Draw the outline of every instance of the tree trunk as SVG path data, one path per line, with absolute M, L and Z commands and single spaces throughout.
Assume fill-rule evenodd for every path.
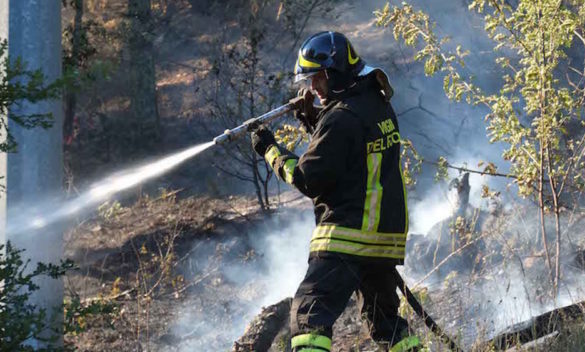
M 83 29 L 84 1 L 82 0 L 75 0 L 74 4 L 75 12 L 73 27 L 71 49 L 70 69 L 75 69 L 79 67 L 80 63 L 80 49 Z M 68 88 L 65 97 L 65 103 L 64 116 L 63 131 L 67 145 L 72 142 L 74 135 L 74 120 L 77 100 L 76 91 L 77 87 Z
M 267 206 L 263 201 L 262 192 L 260 186 L 260 178 L 257 165 L 258 165 L 257 158 L 257 157 L 254 151 L 252 154 L 252 158 L 253 160 L 252 165 L 253 181 L 256 193 L 257 198 L 259 205 L 262 210 L 267 210 Z
M 231 352 L 265 351 L 269 350 L 279 332 L 283 329 L 288 328 L 287 323 L 289 319 L 292 300 L 290 296 L 275 304 L 262 309 L 262 312 L 253 319 L 246 328 L 244 333 L 234 344 Z
M 555 233 L 556 237 L 555 256 L 554 287 L 553 285 L 554 293 L 555 298 L 558 292 L 560 276 L 560 265 L 561 245 L 560 212 L 559 195 L 557 185 L 553 176 L 553 172 L 552 165 L 550 149 L 547 147 L 547 156 L 548 168 L 549 180 L 553 202 L 555 219 Z
M 544 251 L 550 280 L 552 285 L 554 285 L 554 281 L 552 271 L 552 267 L 548 247 L 546 227 L 545 211 L 544 196 L 544 171 L 545 173 L 544 164 L 544 153 L 543 142 L 541 139 L 540 143 L 539 162 L 539 184 L 538 189 L 539 211 L 539 215 L 541 224 L 541 233 Z
M 23 254 L 23 259 L 32 261 L 27 267 L 27 273 L 33 272 L 37 262 L 57 264 L 63 257 L 63 234 L 65 222 L 58 222 L 23 233 L 19 231 L 6 231 L 10 228 L 20 228 L 24 209 L 31 220 L 34 216 L 44 216 L 49 214 L 35 213 L 45 200 L 61 200 L 63 195 L 63 102 L 59 99 L 39 101 L 24 101 L 12 107 L 10 113 L 17 115 L 28 115 L 52 113 L 54 126 L 46 130 L 41 128 L 25 129 L 8 116 L 3 116 L 18 145 L 18 152 L 0 154 L 0 185 L 2 192 L 0 199 L 0 244 L 10 241 L 14 247 L 27 250 Z M 0 37 L 8 40 L 8 55 L 11 61 L 21 57 L 29 70 L 42 69 L 46 82 L 52 82 L 62 76 L 62 63 L 61 1 L 22 0 L 10 1 L 0 1 Z M 59 340 L 54 342 L 57 348 L 62 341 L 63 313 L 63 278 L 39 277 L 34 283 L 39 286 L 39 290 L 34 292 L 26 302 L 46 311 L 45 324 L 40 333 L 41 337 L 47 338 L 56 333 Z M 40 350 L 48 346 L 47 342 L 30 338 L 28 342 L 32 349 Z M 3 129 L 2 140 L 7 135 Z
M 257 60 L 256 53 L 256 48 L 251 44 L 252 57 L 251 60 L 251 65 L 249 68 L 249 81 L 248 85 L 249 103 L 249 114 L 250 118 L 254 118 L 256 114 L 256 103 L 255 99 L 256 89 L 256 83 L 255 79 L 256 75 L 256 64 Z M 261 187 L 262 181 L 258 165 L 259 165 L 256 153 L 252 150 L 253 157 L 253 161 L 252 166 L 254 177 L 254 184 L 259 204 L 262 210 L 268 210 L 268 202 L 263 201 L 263 196 L 262 192 L 263 188 Z
M 130 122 L 132 147 L 143 145 L 151 146 L 159 137 L 159 118 L 156 106 L 156 86 L 154 56 L 153 55 L 151 0 L 128 0 L 128 15 L 130 19 L 130 26 L 128 47 L 130 55 L 129 69 L 130 107 Z

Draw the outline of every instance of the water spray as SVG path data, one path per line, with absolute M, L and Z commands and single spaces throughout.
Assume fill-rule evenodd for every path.
M 76 198 L 57 206 L 54 201 L 46 201 L 33 207 L 29 206 L 23 207 L 22 211 L 15 212 L 6 231 L 10 234 L 19 234 L 34 233 L 34 231 L 64 220 L 104 201 L 114 194 L 128 189 L 165 173 L 182 163 L 214 145 L 212 141 L 185 149 L 152 162 L 141 166 L 132 167 L 107 177 L 103 180 L 95 183 L 90 186 L 88 191 L 82 193 Z
M 29 206 L 24 207 L 22 212 L 17 212 L 7 229 L 7 233 L 17 234 L 30 232 L 64 220 L 104 201 L 112 195 L 138 185 L 148 180 L 164 174 L 180 164 L 190 159 L 214 145 L 227 143 L 248 133 L 253 125 L 268 123 L 282 116 L 296 108 L 302 101 L 303 97 L 296 97 L 285 104 L 260 116 L 246 121 L 241 125 L 226 131 L 209 142 L 194 146 L 167 156 L 153 162 L 140 166 L 130 168 L 107 177 L 103 180 L 92 184 L 86 192 L 56 208 L 54 201 L 48 201 L 44 204 L 37 204 L 33 209 Z

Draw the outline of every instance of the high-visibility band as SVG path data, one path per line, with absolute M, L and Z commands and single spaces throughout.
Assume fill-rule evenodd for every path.
M 319 348 L 319 351 L 325 350 L 330 351 L 332 342 L 330 338 L 326 336 L 314 334 L 304 334 L 295 336 L 291 340 L 291 347 L 292 349 L 300 347 L 300 351 L 304 351 L 308 348 Z
M 310 245 L 310 252 L 324 251 L 337 252 L 347 254 L 370 257 L 379 257 L 399 259 L 404 259 L 405 255 L 405 247 L 397 247 L 388 245 L 384 246 L 378 245 L 369 245 L 356 243 L 334 239 L 312 239 Z
M 322 238 L 334 238 L 360 242 L 370 244 L 383 244 L 399 246 L 405 246 L 406 242 L 406 233 L 392 233 L 370 232 L 348 228 L 332 225 L 319 225 L 314 229 L 312 237 L 313 239 Z
M 298 162 L 298 160 L 294 158 L 293 158 L 286 160 L 283 166 L 284 179 L 286 183 L 291 184 L 293 183 L 293 178 L 294 170 Z
M 296 350 L 298 352 L 329 352 L 329 350 L 318 348 L 301 348 Z
M 416 336 L 408 336 L 400 341 L 391 348 L 389 352 L 406 352 L 415 347 L 419 347 L 421 344 L 419 338 Z
M 366 192 L 366 196 L 362 224 L 362 230 L 367 231 L 377 231 L 379 225 L 383 188 L 380 183 L 382 157 L 382 153 L 370 153 L 367 157 L 367 164 L 368 170 Z
M 408 233 L 409 225 L 409 217 L 408 210 L 407 197 L 407 193 L 405 184 L 404 179 L 404 175 L 402 171 L 402 166 L 400 161 L 399 163 L 399 167 L 401 178 L 401 180 L 403 187 L 404 206 L 405 212 L 405 233 Z
M 272 167 L 274 166 L 274 163 L 277 158 L 281 155 L 280 151 L 276 145 L 271 145 L 265 154 L 265 159 L 268 164 Z

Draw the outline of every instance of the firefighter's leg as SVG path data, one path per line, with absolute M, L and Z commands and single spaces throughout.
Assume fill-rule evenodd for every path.
M 389 268 L 387 264 L 369 264 L 368 268 L 364 268 L 361 273 L 365 274 L 358 290 L 358 305 L 363 319 L 365 319 L 372 339 L 381 345 L 385 346 L 391 351 L 406 351 L 417 350 L 413 346 L 418 344 L 418 338 L 409 335 L 407 321 L 398 315 L 398 310 L 400 302 L 397 293 L 397 284 L 394 275 L 394 271 Z
M 293 299 L 291 310 L 291 347 L 294 352 L 322 352 L 331 350 L 332 327 L 335 321 L 343 311 L 352 293 L 358 286 L 359 278 L 355 264 L 332 258 L 312 258 L 309 262 L 309 268 Z

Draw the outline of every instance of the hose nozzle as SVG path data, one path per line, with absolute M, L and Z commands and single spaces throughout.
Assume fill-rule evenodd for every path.
M 222 144 L 231 140 L 231 130 L 227 129 L 226 129 L 223 134 L 222 134 L 218 136 L 213 139 L 214 144 Z
M 214 138 L 213 141 L 216 144 L 223 144 L 227 142 L 232 141 L 240 137 L 249 131 L 249 126 L 253 124 L 262 124 L 267 123 L 295 109 L 298 105 L 302 97 L 298 97 L 290 100 L 288 103 L 268 112 L 258 117 L 250 119 L 246 121 L 242 124 L 232 129 L 226 129 L 224 133 Z

